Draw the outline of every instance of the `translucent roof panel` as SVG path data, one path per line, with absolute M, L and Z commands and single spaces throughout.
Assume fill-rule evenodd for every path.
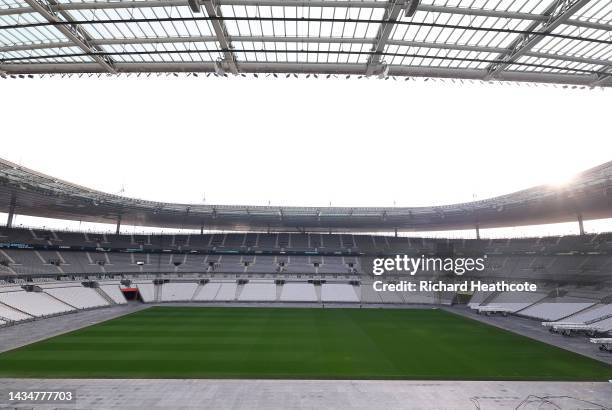
M 486 80 L 566 83 L 590 86 L 612 86 L 612 2 L 608 0 L 572 3 L 571 7 L 558 7 L 558 0 L 421 0 L 411 15 L 394 2 L 383 0 L 303 0 L 296 2 L 281 0 L 213 0 L 212 9 L 204 4 L 195 12 L 187 4 L 171 0 L 55 0 L 45 9 L 31 8 L 22 0 L 0 0 L 0 77 L 15 73 L 75 72 L 110 73 L 165 71 L 196 71 L 237 74 L 266 72 L 281 73 L 359 74 L 371 76 L 412 76 L 479 79 Z
M 413 17 L 408 18 L 404 17 L 400 20 L 401 24 L 396 25 L 392 35 L 392 39 L 448 44 L 475 45 L 490 47 L 508 47 L 519 36 L 511 30 L 525 30 L 530 23 L 529 21 L 505 18 L 461 15 L 448 13 L 428 12 L 417 11 Z
M 5 9 L 27 7 L 27 3 L 24 2 L 20 0 L 0 0 L 0 10 Z
M 570 37 L 578 37 L 581 39 L 569 38 L 550 37 L 544 39 L 533 48 L 534 51 L 543 51 L 560 55 L 566 55 L 596 59 L 607 60 L 612 64 L 612 48 L 611 43 L 612 39 L 611 32 L 607 31 L 566 25 L 562 25 L 553 31 L 553 33 Z
M 523 56 L 517 60 L 517 63 L 522 63 L 512 65 L 511 69 L 519 71 L 565 73 L 584 74 L 595 73 L 603 69 L 603 65 L 590 64 L 582 62 L 572 62 L 566 63 L 556 59 L 551 59 Z
M 604 24 L 612 24 L 612 2 L 608 1 L 592 1 L 583 8 L 576 13 L 573 17 L 578 20 L 583 21 L 594 22 Z
M 4 46 L 28 44 L 37 44 L 67 40 L 65 36 L 55 27 L 51 26 L 43 26 L 39 27 L 11 28 L 5 28 L 0 30 L 0 45 Z M 43 23 L 47 21 L 36 13 L 23 13 L 25 14 L 7 15 L 0 15 L 0 26 L 6 26 L 25 25 L 35 23 Z
M 450 68 L 479 69 L 484 68 L 497 58 L 497 53 L 482 52 L 461 50 L 450 50 L 435 48 L 410 46 L 401 46 L 391 45 L 386 48 L 384 58 L 390 65 L 411 66 L 428 66 Z
M 185 18 L 194 18 L 193 12 L 187 7 L 150 7 L 150 8 L 83 10 L 74 10 L 69 12 L 72 18 L 77 21 L 123 21 L 115 23 L 84 24 L 80 25 L 95 39 L 140 38 L 185 37 L 211 36 L 213 31 L 209 21 L 203 21 L 185 20 Z M 142 22 L 122 22 L 136 19 L 146 19 L 152 21 Z M 174 19 L 178 19 L 174 21 L 164 21 Z
M 103 50 L 109 53 L 109 57 L 119 62 L 133 63 L 136 62 L 211 62 L 221 58 L 221 53 L 217 52 L 217 46 L 205 43 L 182 42 L 180 43 L 158 43 L 136 44 L 106 45 L 101 46 Z
M 339 63 L 362 64 L 366 62 L 369 56 L 369 46 L 362 44 L 355 44 L 320 42 L 314 43 L 278 42 L 235 41 L 234 44 L 235 53 L 238 61 L 249 62 L 283 62 L 326 63 Z
M 245 6 L 233 6 L 221 6 L 223 16 L 231 19 L 225 22 L 230 36 L 256 36 L 342 38 L 374 38 L 380 26 L 380 22 L 351 22 L 345 20 L 367 20 L 380 21 L 385 13 L 383 8 L 316 7 Z M 259 21 L 231 20 L 232 17 L 244 18 L 249 17 L 260 17 L 264 19 Z M 311 19 L 316 21 L 297 21 L 297 19 Z
M 426 5 L 431 5 L 447 7 L 452 7 L 468 9 L 478 9 L 496 11 L 521 12 L 521 13 L 540 14 L 544 12 L 555 0 L 498 0 L 494 1 L 488 0 L 421 0 L 420 3 Z
M 4 60 L 6 64 L 17 63 L 26 63 L 31 62 L 48 64 L 49 63 L 76 63 L 93 62 L 92 58 L 88 56 L 83 56 L 83 51 L 77 47 L 68 47 L 66 48 L 52 48 L 23 51 L 0 52 L 0 60 Z

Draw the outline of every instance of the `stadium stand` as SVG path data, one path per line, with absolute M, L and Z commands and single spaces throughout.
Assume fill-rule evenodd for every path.
M 263 281 L 253 282 L 251 281 L 244 285 L 244 286 L 237 300 L 244 301 L 275 301 L 277 298 L 277 286 L 274 281 Z
M 479 305 L 482 306 L 499 306 L 512 312 L 518 312 L 545 298 L 548 294 L 540 292 L 503 292 L 496 295 L 486 303 Z
M 401 294 L 404 299 L 404 303 L 415 304 L 432 304 L 437 302 L 434 292 L 417 291 L 413 292 L 402 292 Z
M 591 324 L 596 326 L 600 328 L 602 332 L 608 332 L 612 331 L 612 317 L 603 320 L 590 323 Z
M 567 323 L 604 332 L 612 330 L 612 309 L 609 304 L 612 293 L 612 235 L 607 234 L 486 240 L 413 238 L 358 234 L 288 233 L 249 233 L 145 235 L 65 232 L 33 229 L 4 228 L 0 237 L 0 326 L 86 309 L 127 303 L 121 287 L 136 287 L 143 303 L 199 302 L 214 303 L 273 303 L 405 305 L 449 305 L 460 303 L 489 314 L 495 312 L 562 326 Z M 462 302 L 456 302 L 456 292 L 417 292 L 375 291 L 371 285 L 380 278 L 371 276 L 369 255 L 392 255 L 400 252 L 412 256 L 435 255 L 441 247 L 458 256 L 488 254 L 487 269 L 482 273 L 473 273 L 469 277 L 489 282 L 501 278 L 515 283 L 527 280 L 538 284 L 538 292 L 476 292 L 472 295 L 461 295 Z M 390 272 L 385 277 L 386 283 L 397 283 L 404 279 L 401 274 Z
M 57 287 L 46 289 L 44 292 L 67 304 L 78 309 L 83 309 L 99 307 L 108 305 L 108 302 L 93 289 L 77 286 L 73 286 L 69 287 Z
M 317 302 L 318 300 L 314 285 L 309 283 L 286 282 L 282 287 L 282 288 L 279 300 L 285 302 Z
M 22 245 L 36 247 L 40 241 L 33 238 L 30 229 L 6 229 L 0 241 L 14 246 L 0 249 L 0 276 L 7 277 L 21 275 L 47 276 L 82 275 L 169 273 L 206 273 L 301 275 L 348 275 L 364 273 L 362 254 L 402 252 L 417 256 L 423 252 L 432 253 L 442 241 L 453 249 L 456 255 L 489 254 L 487 278 L 523 279 L 547 281 L 569 281 L 579 275 L 583 282 L 600 282 L 612 268 L 612 243 L 607 236 L 602 234 L 548 238 L 529 238 L 494 240 L 442 240 L 422 238 L 401 238 L 343 234 L 339 235 L 258 234 L 194 235 L 142 235 L 139 240 L 143 243 L 132 244 L 132 235 L 89 235 L 54 231 L 50 236 L 58 239 L 47 241 L 61 247 L 56 250 L 40 249 L 21 249 Z M 102 241 L 109 251 L 103 252 L 94 247 L 100 242 L 92 242 L 91 238 Z M 308 252 L 308 255 L 278 254 L 282 250 L 294 252 Z M 172 243 L 174 253 L 159 253 Z M 136 251 L 127 252 L 125 246 L 137 246 Z M 231 254 L 213 254 L 221 248 Z M 65 249 L 67 243 L 80 250 Z M 539 256 L 531 254 L 534 248 L 538 249 Z M 334 255 L 320 254 L 331 251 Z M 272 254 L 260 254 L 261 250 Z M 188 242 L 189 248 L 182 248 Z
M 364 303 L 372 303 L 376 304 L 379 303 L 383 303 L 382 293 L 392 293 L 390 292 L 378 292 L 374 290 L 372 286 L 366 286 L 361 286 L 361 301 Z M 399 300 L 398 303 L 402 303 Z
M 165 283 L 163 286 L 162 296 L 161 300 L 166 302 L 175 301 L 188 301 L 192 300 L 194 293 L 198 287 L 198 283 L 180 282 L 174 283 Z
M 589 309 L 585 310 L 568 317 L 565 320 L 569 322 L 589 324 L 590 323 L 596 322 L 612 316 L 612 304 L 598 304 L 593 306 Z
M 217 301 L 232 301 L 236 300 L 237 285 L 236 282 L 222 282 L 216 294 L 214 300 Z
M 586 309 L 594 305 L 597 302 L 593 300 L 569 297 L 560 297 L 558 298 L 548 298 L 541 302 L 520 311 L 521 315 L 548 321 L 556 321 L 570 316 Z
M 101 289 L 108 297 L 112 299 L 114 303 L 119 304 L 126 304 L 127 302 L 118 284 L 109 284 L 107 285 L 100 285 L 99 289 Z
M 37 317 L 43 317 L 68 312 L 76 309 L 68 305 L 45 293 L 39 292 L 34 292 L 16 291 L 14 292 L 4 292 L 0 293 L 0 303 L 4 304 L 23 313 Z
M 218 293 L 222 283 L 214 283 L 208 282 L 201 287 L 194 295 L 192 300 L 197 301 L 213 301 Z
M 355 291 L 354 286 L 350 284 L 334 283 L 325 283 L 321 285 L 321 302 L 359 302 L 359 297 Z
M 138 283 L 136 285 L 138 289 L 143 302 L 154 302 L 155 300 L 155 292 L 154 285 L 151 283 Z
M 12 322 L 17 322 L 30 319 L 34 316 L 30 315 L 10 307 L 10 306 L 0 303 L 0 316 L 5 323 Z

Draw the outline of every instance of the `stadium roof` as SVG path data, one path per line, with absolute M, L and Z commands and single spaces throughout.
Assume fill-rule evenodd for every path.
M 423 231 L 499 227 L 561 222 L 612 217 L 612 161 L 586 171 L 575 177 L 571 183 L 563 187 L 543 185 L 506 195 L 479 201 L 441 206 L 415 207 L 299 207 L 183 204 L 156 202 L 130 198 L 104 193 L 54 178 L 0 159 L 0 211 L 25 215 L 113 224 L 119 221 L 128 225 L 158 227 L 221 230 L 256 231 L 321 232 L 335 231 L 360 232 Z
M 217 75 L 276 74 L 336 75 L 421 77 L 553 83 L 612 87 L 612 2 L 606 0 L 215 0 L 0 0 L 0 76 L 57 73 L 213 73 Z

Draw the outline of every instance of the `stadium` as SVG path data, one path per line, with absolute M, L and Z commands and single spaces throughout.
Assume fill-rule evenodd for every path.
M 561 192 L 546 185 L 487 200 L 448 206 L 445 210 L 421 208 L 321 209 L 190 205 L 141 201 L 92 190 L 1 160 L 1 210 L 8 212 L 8 225 L 2 229 L 0 307 L 3 335 L 0 374 L 4 378 L 233 379 L 319 379 L 581 381 L 606 382 L 610 375 L 611 288 L 612 236 L 605 234 L 494 240 L 472 239 L 431 239 L 359 233 L 378 227 L 386 231 L 425 226 L 453 228 L 472 224 L 474 228 L 522 223 L 522 218 L 575 222 L 612 215 L 612 162 L 584 172 Z M 487 254 L 487 270 L 468 274 L 484 283 L 496 284 L 495 280 L 537 283 L 537 291 L 376 291 L 370 259 L 395 254 L 464 257 Z M 94 233 L 15 228 L 11 224 L 14 213 L 116 224 L 116 233 Z M 197 229 L 195 234 L 121 234 L 120 224 L 141 222 L 151 226 L 187 226 Z M 406 282 L 403 271 L 389 271 L 388 284 Z M 459 279 L 437 271 L 435 276 L 449 286 Z M 593 393 L 602 400 L 609 398 L 609 387 L 604 390 Z M 414 362 L 413 349 L 423 354 L 423 362 Z M 466 364 L 448 368 L 447 360 Z M 100 349 L 106 353 L 102 362 L 95 355 Z M 173 357 L 173 367 L 167 367 L 165 357 Z M 455 349 L 442 354 L 447 343 Z M 430 347 L 420 345 L 426 336 Z M 226 233 L 206 233 L 212 228 Z
M 254 409 L 318 408 L 377 409 L 611 409 L 612 396 L 612 167 L 607 109 L 612 85 L 612 3 L 608 0 L 94 0 L 0 0 L 0 134 L 4 149 L 0 159 L 0 409 Z

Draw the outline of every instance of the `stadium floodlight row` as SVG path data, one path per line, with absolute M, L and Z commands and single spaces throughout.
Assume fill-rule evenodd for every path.
M 0 212 L 9 213 L 7 226 L 11 227 L 14 214 L 112 224 L 116 224 L 118 233 L 121 224 L 141 226 L 210 230 L 277 232 L 381 232 L 451 230 L 488 228 L 577 221 L 582 231 L 582 220 L 612 218 L 612 161 L 581 173 L 565 186 L 544 185 L 485 200 L 440 206 L 408 207 L 305 207 L 183 204 L 156 202 L 124 197 L 105 193 L 54 178 L 4 160 L 0 159 Z
M 67 1 L 45 0 L 1 0 L 0 5 L 0 76 L 58 73 L 212 73 L 220 76 L 254 74 L 283 74 L 427 77 L 478 80 L 520 81 L 612 87 L 611 5 L 606 1 L 572 0 L 541 0 L 494 2 L 415 0 L 139 0 Z

